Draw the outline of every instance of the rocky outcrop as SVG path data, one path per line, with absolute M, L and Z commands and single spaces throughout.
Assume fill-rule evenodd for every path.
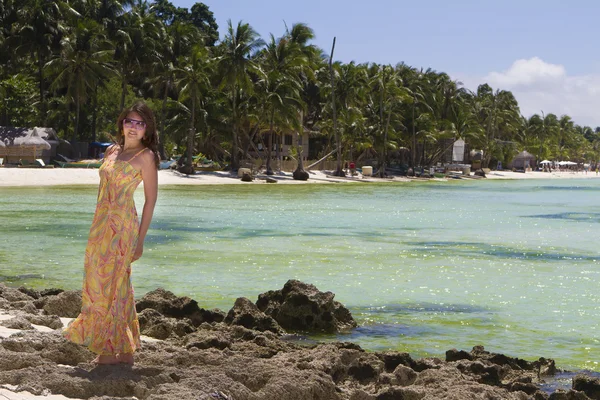
M 268 331 L 279 334 L 284 334 L 285 332 L 273 318 L 260 311 L 257 306 L 248 299 L 243 297 L 237 299 L 225 318 L 226 324 L 240 325 L 250 329 L 261 331 Z
M 590 399 L 595 400 L 600 400 L 600 379 L 596 378 L 593 378 L 583 374 L 577 374 L 573 379 L 573 389 L 585 393 Z
M 284 340 L 276 322 L 248 299 L 239 298 L 223 322 L 202 322 L 196 325 L 189 317 L 201 315 L 191 299 L 177 297 L 165 291 L 166 301 L 160 301 L 158 291 L 154 291 L 138 314 L 142 333 L 164 340 L 144 340 L 133 367 L 122 365 L 98 366 L 89 363 L 95 356 L 84 347 L 67 341 L 60 335 L 60 330 L 45 332 L 25 330 L 0 340 L 0 385 L 9 384 L 38 395 L 50 393 L 81 399 L 157 400 L 186 399 L 285 400 L 393 400 L 397 399 L 432 400 L 443 399 L 584 400 L 597 398 L 598 380 L 584 376 L 573 379 L 573 390 L 556 392 L 550 395 L 539 390 L 540 374 L 556 371 L 553 360 L 527 361 L 487 351 L 481 346 L 474 347 L 470 352 L 453 349 L 446 352 L 446 360 L 435 358 L 414 359 L 407 353 L 389 351 L 379 353 L 365 351 L 359 346 L 350 342 L 303 345 Z M 322 297 L 314 286 L 294 282 L 280 291 L 281 304 L 287 303 L 288 308 L 295 301 L 293 292 L 318 299 Z M 47 326 L 61 321 L 55 316 L 25 313 L 13 308 L 14 317 L 5 323 L 28 328 L 28 321 L 41 321 Z M 16 302 L 29 301 L 0 285 L 0 289 Z M 328 305 L 333 301 L 331 296 L 324 296 Z M 305 308 L 305 301 L 298 301 L 298 307 Z
M 204 322 L 220 322 L 224 320 L 225 315 L 222 311 L 217 309 L 213 310 L 207 310 L 199 307 L 196 301 L 188 297 L 178 297 L 171 292 L 158 287 L 156 290 L 149 292 L 140 299 L 136 304 L 136 311 L 140 312 L 148 308 L 154 309 L 165 316 L 178 319 L 185 318 L 189 319 L 194 326 L 198 326 Z
M 55 315 L 62 317 L 74 318 L 78 316 L 81 311 L 82 304 L 81 291 L 67 291 L 54 295 L 46 297 L 43 307 L 44 312 L 48 315 Z
M 193 332 L 196 330 L 191 321 L 188 318 L 178 319 L 166 317 L 156 310 L 149 308 L 147 308 L 138 313 L 138 319 L 140 326 L 140 333 L 144 335 L 158 339 L 164 340 L 174 335 L 173 337 L 181 337 Z
M 334 294 L 330 292 L 321 292 L 315 286 L 295 280 L 289 280 L 281 290 L 271 291 L 260 294 L 256 304 L 259 310 L 272 317 L 284 330 L 307 332 L 325 332 L 332 333 L 350 329 L 356 327 L 356 323 L 348 309 L 334 299 Z

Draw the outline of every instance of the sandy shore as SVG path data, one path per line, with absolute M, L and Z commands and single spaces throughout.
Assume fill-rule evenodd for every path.
M 15 186 L 36 186 L 77 185 L 97 185 L 99 181 L 98 169 L 70 169 L 52 168 L 44 169 L 22 168 L 0 168 L 0 186 L 6 187 Z M 266 176 L 260 175 L 255 181 L 250 183 L 242 182 L 237 176 L 233 176 L 228 172 L 200 172 L 190 177 L 172 170 L 160 170 L 159 175 L 159 185 L 204 185 L 227 184 L 265 184 Z M 272 176 L 279 183 L 289 184 L 379 182 L 407 182 L 423 179 L 416 178 L 396 177 L 385 179 L 358 176 L 345 178 L 333 177 L 326 171 L 311 171 L 309 181 L 297 181 L 293 179 L 292 174 L 288 172 Z M 486 178 L 491 179 L 600 179 L 600 175 L 592 172 L 586 174 L 581 172 L 538 172 L 520 173 L 508 171 L 492 171 Z

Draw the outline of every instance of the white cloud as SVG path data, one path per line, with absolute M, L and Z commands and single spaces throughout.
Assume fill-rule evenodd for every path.
M 586 75 L 569 75 L 564 66 L 548 63 L 537 57 L 527 59 L 521 59 L 514 62 L 507 70 L 500 72 L 491 72 L 484 77 L 464 77 L 458 80 L 463 81 L 468 89 L 475 90 L 479 84 L 488 83 L 494 89 L 510 90 L 515 96 L 518 101 L 523 115 L 528 117 L 536 113 L 554 113 L 559 116 L 565 114 L 571 116 L 574 121 L 581 125 L 600 126 L 600 72 Z

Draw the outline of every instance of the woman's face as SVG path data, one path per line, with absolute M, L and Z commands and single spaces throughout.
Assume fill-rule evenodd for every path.
M 126 141 L 141 141 L 144 137 L 146 130 L 146 124 L 142 117 L 138 113 L 134 112 L 130 112 L 123 120 L 123 134 Z

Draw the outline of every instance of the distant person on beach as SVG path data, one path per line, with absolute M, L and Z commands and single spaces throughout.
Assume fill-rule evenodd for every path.
M 122 112 L 117 121 L 118 134 L 116 143 L 108 148 L 99 171 L 100 181 L 97 204 L 85 253 L 82 299 L 82 310 L 78 317 L 70 323 L 63 333 L 68 340 L 85 345 L 98 356 L 93 362 L 99 364 L 134 364 L 133 353 L 140 348 L 140 334 L 131 281 L 131 263 L 142 257 L 144 240 L 151 222 L 157 197 L 157 174 L 159 159 L 157 148 L 158 143 L 153 112 L 144 102 L 138 102 Z M 133 197 L 135 189 L 143 181 L 145 200 L 141 221 L 139 222 Z
M 355 164 L 352 160 L 349 164 L 349 167 L 351 176 L 355 176 L 356 174 L 356 169 Z

